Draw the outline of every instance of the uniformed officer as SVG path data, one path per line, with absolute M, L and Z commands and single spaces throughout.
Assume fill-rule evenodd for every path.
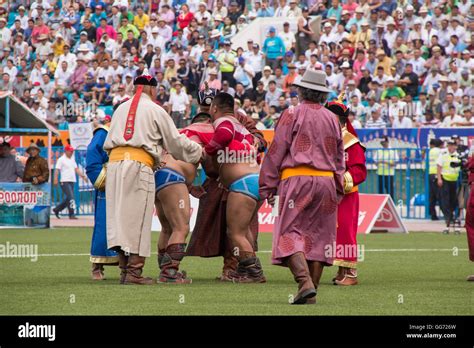
M 459 177 L 460 167 L 459 165 L 460 161 L 457 151 L 457 145 L 455 141 L 451 140 L 448 143 L 447 151 L 441 153 L 437 161 L 437 181 L 438 185 L 441 189 L 441 206 L 446 222 L 447 229 L 448 229 L 455 220 L 455 210 L 457 206 L 457 182 Z M 447 232 L 446 228 L 445 232 Z
M 436 206 L 440 198 L 440 189 L 437 183 L 437 163 L 441 150 L 443 143 L 440 139 L 430 139 L 430 149 L 428 154 L 429 158 L 429 208 L 431 219 L 432 221 L 439 220 L 436 210 Z
M 394 199 L 395 166 L 399 160 L 399 157 L 397 151 L 389 147 L 389 139 L 385 135 L 380 142 L 383 148 L 376 151 L 374 155 L 374 162 L 377 163 L 378 187 L 378 193 L 382 194 L 387 193 Z

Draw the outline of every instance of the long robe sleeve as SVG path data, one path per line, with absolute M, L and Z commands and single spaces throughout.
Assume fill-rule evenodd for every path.
M 358 143 L 349 147 L 346 151 L 347 155 L 346 168 L 347 172 L 349 172 L 352 178 L 354 186 L 359 185 L 366 180 L 367 172 L 366 165 L 365 152 L 362 146 Z
M 275 128 L 274 138 L 264 158 L 261 169 L 259 181 L 259 187 L 260 185 L 259 193 L 263 200 L 271 195 L 275 195 L 280 181 L 280 173 L 283 160 L 287 154 L 290 147 L 292 139 L 291 136 L 294 120 L 289 111 L 290 110 L 285 110 L 280 119 L 279 125 Z
M 86 155 L 86 174 L 90 181 L 94 184 L 103 168 L 103 165 L 108 161 L 108 157 L 107 153 L 103 149 L 103 145 L 107 136 L 108 132 L 104 129 L 97 129 L 95 132 L 90 144 L 88 145 Z
M 202 153 L 202 147 L 198 144 L 190 139 L 184 134 L 180 134 L 170 117 L 167 117 L 159 121 L 158 126 L 163 136 L 163 144 L 165 149 L 169 153 L 176 159 L 195 164 L 200 161 Z

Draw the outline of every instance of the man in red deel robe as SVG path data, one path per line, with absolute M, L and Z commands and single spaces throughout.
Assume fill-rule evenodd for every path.
M 335 259 L 333 264 L 339 266 L 338 272 L 333 281 L 335 285 L 349 286 L 357 284 L 357 259 L 358 255 L 357 242 L 356 238 L 357 234 L 359 210 L 359 202 L 358 185 L 365 181 L 367 172 L 366 168 L 365 147 L 361 144 L 353 127 L 348 119 L 349 109 L 341 102 L 335 101 L 327 104 L 326 107 L 338 116 L 342 129 L 345 157 L 346 172 L 344 174 L 344 196 L 338 207 L 337 227 Z

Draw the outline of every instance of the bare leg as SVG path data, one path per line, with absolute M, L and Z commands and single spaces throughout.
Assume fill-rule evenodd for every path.
M 158 194 L 159 201 L 162 202 L 162 210 L 168 222 L 172 232 L 169 238 L 168 244 L 184 243 L 189 232 L 190 208 L 189 192 L 185 184 L 176 184 L 175 185 L 171 185 L 160 190 Z
M 233 246 L 238 248 L 239 252 L 244 251 L 254 252 L 253 246 L 247 237 L 250 233 L 249 225 L 256 208 L 257 202 L 249 196 L 239 193 L 233 192 L 229 192 L 226 211 L 227 223 L 228 228 L 227 232 Z
M 174 184 L 160 190 L 157 196 L 160 203 L 159 214 L 164 215 L 167 223 L 165 230 L 170 231 L 171 229 L 171 234 L 165 233 L 158 243 L 159 249 L 165 247 L 164 252 L 159 260 L 161 270 L 159 279 L 159 283 L 175 283 L 184 284 L 191 283 L 192 280 L 187 278 L 185 272 L 179 272 L 179 265 L 185 255 L 186 245 L 185 241 L 189 231 L 190 207 L 189 193 L 186 185 L 182 184 Z
M 239 193 L 233 192 L 229 192 L 226 211 L 227 223 L 228 228 L 227 232 L 233 246 L 237 252 L 237 257 L 239 261 L 238 267 L 235 272 L 231 272 L 229 276 L 233 282 L 246 283 L 262 283 L 266 281 L 261 266 L 259 259 L 257 258 L 251 241 L 249 241 L 248 236 L 250 233 L 250 223 L 257 206 L 257 202 L 249 196 Z

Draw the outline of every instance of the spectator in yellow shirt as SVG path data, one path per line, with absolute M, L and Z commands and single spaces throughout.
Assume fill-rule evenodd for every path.
M 57 67 L 57 63 L 53 52 L 49 53 L 49 54 L 45 63 L 47 67 L 47 68 L 51 75 L 54 75 L 55 72 Z
M 384 74 L 389 75 L 391 75 L 391 68 L 392 62 L 391 58 L 387 57 L 384 50 L 382 49 L 378 49 L 377 52 L 377 57 L 379 61 L 378 65 L 377 63 L 377 69 L 379 66 L 384 68 Z
M 63 38 L 60 34 L 58 34 L 56 35 L 56 39 L 54 42 L 51 47 L 54 53 L 54 56 L 57 57 L 62 56 L 60 55 L 64 54 L 64 48 L 65 42 Z
M 137 15 L 134 16 L 134 20 L 133 23 L 140 31 L 142 30 L 149 24 L 150 20 L 148 15 L 144 13 L 143 8 L 141 7 L 137 7 Z

